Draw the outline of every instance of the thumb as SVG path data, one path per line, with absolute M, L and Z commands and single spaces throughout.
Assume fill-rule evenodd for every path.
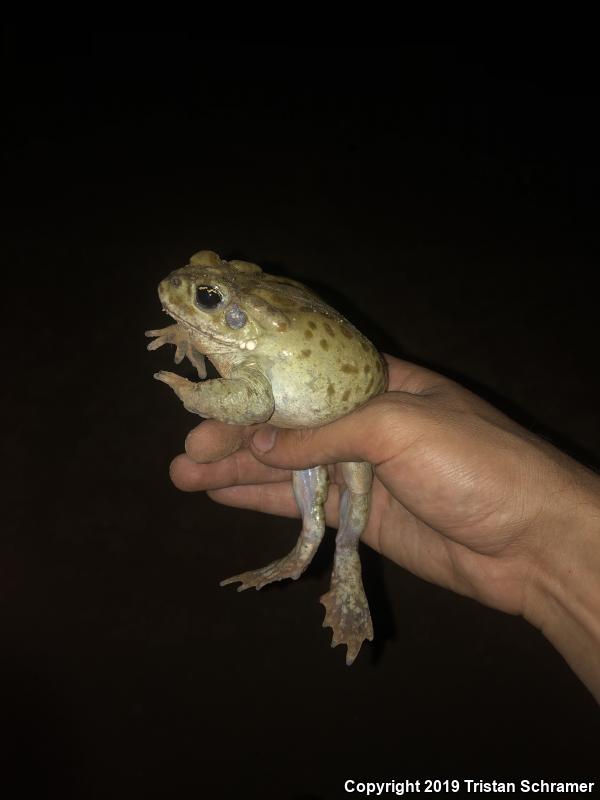
M 402 402 L 390 402 L 388 394 L 377 397 L 361 408 L 333 422 L 318 428 L 283 429 L 268 425 L 262 426 L 252 437 L 250 444 L 253 453 L 258 460 L 269 465 L 289 469 L 303 469 L 318 465 L 349 461 L 367 461 L 376 465 L 390 457 L 398 445 L 397 437 L 394 443 L 390 434 L 390 425 L 393 416 L 397 428 L 398 418 L 405 416 L 398 412 Z M 392 393 L 399 396 L 404 393 Z

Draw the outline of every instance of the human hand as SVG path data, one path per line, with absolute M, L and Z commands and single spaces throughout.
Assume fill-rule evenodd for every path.
M 175 485 L 187 491 L 206 490 L 216 502 L 288 516 L 299 516 L 291 485 L 291 470 L 328 463 L 332 481 L 326 508 L 327 524 L 337 527 L 342 462 L 364 460 L 373 464 L 375 474 L 369 523 L 361 538 L 369 545 L 419 576 L 507 612 L 520 614 L 547 630 L 548 588 L 557 575 L 558 555 L 565 551 L 565 534 L 575 526 L 591 530 L 590 519 L 597 519 L 600 493 L 598 477 L 458 384 L 435 373 L 387 355 L 390 376 L 389 391 L 350 414 L 324 427 L 304 430 L 284 430 L 263 426 L 236 427 L 209 420 L 192 431 L 186 440 L 186 454 L 175 459 L 170 470 Z M 571 540 L 568 549 L 582 556 L 580 541 Z M 264 443 L 275 435 L 274 445 L 267 450 Z

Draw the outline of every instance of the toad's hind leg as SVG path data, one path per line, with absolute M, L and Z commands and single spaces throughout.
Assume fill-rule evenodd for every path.
M 300 536 L 293 550 L 288 555 L 262 568 L 237 575 L 220 582 L 221 587 L 239 581 L 238 592 L 255 586 L 258 591 L 266 584 L 288 578 L 297 579 L 310 563 L 323 537 L 325 526 L 324 504 L 327 497 L 328 485 L 328 475 L 326 467 L 319 466 L 293 472 L 293 488 L 297 503 L 302 513 L 303 525 Z
M 362 581 L 358 545 L 359 539 L 368 521 L 370 494 L 373 474 L 371 465 L 364 462 L 349 462 L 342 465 L 345 486 L 340 505 L 340 522 L 336 539 L 336 545 L 330 590 L 319 599 L 325 607 L 326 613 L 323 625 L 333 628 L 332 648 L 342 643 L 347 645 L 346 663 L 350 665 L 355 660 L 363 641 L 373 639 L 373 629 L 369 608 Z

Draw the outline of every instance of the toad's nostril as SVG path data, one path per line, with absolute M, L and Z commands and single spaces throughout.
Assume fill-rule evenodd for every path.
M 181 279 L 177 277 L 172 277 L 170 280 L 171 285 L 175 287 L 179 287 L 181 284 Z

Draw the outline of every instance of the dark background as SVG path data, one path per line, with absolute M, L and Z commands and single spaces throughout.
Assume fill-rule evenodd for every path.
M 379 347 L 450 374 L 591 466 L 600 461 L 597 274 L 600 158 L 596 57 L 582 45 L 421 43 L 385 47 L 307 47 L 256 41 L 203 41 L 196 31 L 47 31 L 12 28 L 3 38 L 7 73 L 8 251 L 3 272 L 4 437 L 8 452 L 1 560 L 3 753 L 9 758 L 3 776 L 40 797 L 193 797 L 338 798 L 345 779 L 554 777 L 562 780 L 594 777 L 600 728 L 596 702 L 537 630 L 524 622 L 427 584 L 364 548 L 365 577 L 377 638 L 348 670 L 342 647 L 331 652 L 317 597 L 328 588 L 332 535 L 303 580 L 243 595 L 217 586 L 220 579 L 288 552 L 297 537 L 299 523 L 216 506 L 203 495 L 176 492 L 166 470 L 196 422 L 151 374 L 172 364 L 172 352 L 146 353 L 143 330 L 166 324 L 155 292 L 158 281 L 200 248 L 247 259 L 310 283 L 362 328 Z

